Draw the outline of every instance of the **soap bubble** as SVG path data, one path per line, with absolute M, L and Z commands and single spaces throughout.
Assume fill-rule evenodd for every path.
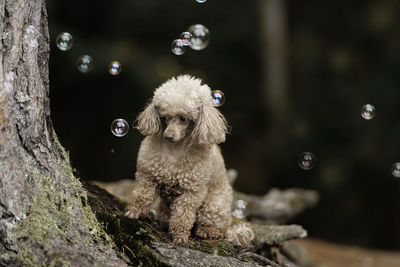
M 79 57 L 77 61 L 77 64 L 78 70 L 82 72 L 82 73 L 86 73 L 92 70 L 93 66 L 93 60 L 91 56 L 87 55 L 82 55 L 84 56 Z
M 392 175 L 397 178 L 400 178 L 400 162 L 397 162 L 393 164 L 392 167 Z
M 116 61 L 111 61 L 109 65 L 108 66 L 109 73 L 112 75 L 118 75 L 122 70 L 122 64 L 121 66 L 120 62 Z
M 214 90 L 211 92 L 212 98 L 212 102 L 214 106 L 219 107 L 223 105 L 225 101 L 225 97 L 223 92 L 219 90 Z
M 72 35 L 67 32 L 63 32 L 58 35 L 56 39 L 56 44 L 59 49 L 63 51 L 69 50 L 72 47 L 73 41 Z
M 198 107 L 200 103 L 200 99 L 196 92 L 194 91 L 190 91 L 185 95 L 185 99 L 184 100 L 186 105 L 190 108 L 194 108 Z
M 304 152 L 300 154 L 298 158 L 298 166 L 304 170 L 309 170 L 316 166 L 316 159 L 315 155 L 310 152 Z
M 11 71 L 9 71 L 5 73 L 5 77 L 3 85 L 6 92 L 10 92 L 13 91 L 13 85 L 15 78 L 15 72 Z
M 180 36 L 180 38 L 183 42 L 184 47 L 185 46 L 189 46 L 190 42 L 191 37 L 192 39 L 192 34 L 189 32 L 182 32 Z
M 115 119 L 111 124 L 111 131 L 114 135 L 118 137 L 122 137 L 126 135 L 128 133 L 129 129 L 129 125 L 127 121 L 123 119 Z
M 208 0 L 196 0 L 196 2 L 200 3 L 204 3 Z
M 188 32 L 192 33 L 192 37 L 190 40 L 190 47 L 195 50 L 200 50 L 204 49 L 208 46 L 210 37 L 209 36 L 209 31 L 204 25 L 198 24 L 196 24 L 189 27 Z
M 26 35 L 35 37 L 39 34 L 38 33 L 36 29 L 35 26 L 31 25 L 28 25 L 25 29 L 25 33 Z
M 369 120 L 373 119 L 375 115 L 375 109 L 373 105 L 367 104 L 363 106 L 361 110 L 361 115 L 364 119 Z
M 25 44 L 32 48 L 34 48 L 38 46 L 38 40 L 37 40 L 40 34 L 37 29 L 32 25 L 30 25 L 25 28 L 25 32 L 23 36 L 23 40 Z
M 171 47 L 172 52 L 176 55 L 180 55 L 184 54 L 186 49 L 184 43 L 185 42 L 181 39 L 177 39 L 173 41 Z
M 247 213 L 246 208 L 248 203 L 243 200 L 240 199 L 236 201 L 235 200 L 233 204 L 232 215 L 233 216 L 239 219 L 243 219 L 246 217 Z

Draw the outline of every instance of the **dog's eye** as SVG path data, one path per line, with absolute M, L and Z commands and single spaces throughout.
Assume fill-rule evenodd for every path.
M 165 122 L 166 121 L 166 117 L 164 116 L 160 116 L 161 121 Z
M 188 119 L 184 117 L 181 116 L 179 119 L 181 121 L 179 122 L 186 123 L 188 122 Z

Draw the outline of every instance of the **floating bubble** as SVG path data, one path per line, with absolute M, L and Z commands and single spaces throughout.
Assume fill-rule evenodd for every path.
M 210 37 L 209 36 L 209 30 L 203 25 L 199 24 L 195 24 L 195 25 L 190 26 L 188 30 L 192 35 L 192 36 L 190 40 L 190 47 L 195 50 L 200 50 L 204 49 L 208 46 Z
M 247 213 L 246 206 L 247 208 L 247 204 L 244 200 L 238 199 L 240 200 L 234 201 L 234 203 L 232 211 L 232 216 L 233 216 L 239 219 L 243 219 L 246 217 Z
M 369 120 L 373 119 L 375 115 L 375 109 L 373 105 L 367 104 L 363 106 L 361 110 L 361 115 L 364 119 Z
M 184 100 L 186 105 L 190 108 L 194 108 L 198 107 L 200 103 L 200 99 L 196 92 L 194 91 L 190 91 L 185 95 L 185 99 Z
M 109 73 L 112 75 L 118 75 L 122 70 L 122 64 L 121 66 L 120 62 L 116 61 L 111 61 L 109 65 L 108 66 Z
M 26 45 L 33 48 L 38 46 L 38 42 L 37 38 L 38 38 L 40 34 L 37 29 L 32 25 L 30 25 L 25 28 L 25 32 L 23 36 L 23 39 Z
M 400 178 L 400 162 L 397 162 L 393 164 L 392 167 L 392 175 L 397 178 Z
M 185 42 L 181 39 L 177 39 L 173 41 L 171 47 L 172 52 L 176 55 L 180 55 L 184 54 L 186 49 L 184 43 Z
M 212 98 L 212 102 L 214 106 L 219 107 L 223 105 L 225 101 L 225 96 L 223 92 L 219 90 L 214 90 L 211 92 Z
M 182 32 L 180 36 L 180 38 L 183 42 L 184 47 L 185 46 L 189 46 L 190 42 L 191 37 L 192 39 L 192 34 L 189 32 Z
M 93 66 L 93 60 L 91 56 L 87 55 L 82 55 L 84 56 L 79 57 L 77 61 L 77 64 L 78 70 L 82 72 L 82 73 L 86 73 L 92 70 Z
M 9 72 L 6 72 L 5 76 L 5 80 L 7 81 L 11 81 L 11 82 L 15 80 L 15 72 L 11 71 L 7 71 Z
M 111 131 L 114 135 L 118 137 L 122 137 L 126 135 L 128 133 L 129 129 L 129 125 L 127 121 L 123 119 L 115 119 L 111 124 Z
M 69 50 L 72 47 L 73 43 L 73 39 L 71 34 L 67 32 L 63 32 L 58 35 L 56 39 L 56 44 L 59 49 L 63 51 Z
M 5 78 L 3 83 L 4 89 L 6 92 L 10 92 L 13 91 L 13 83 L 15 79 L 15 72 L 11 71 L 9 71 L 5 73 Z
M 200 3 L 204 3 L 208 1 L 206 0 L 196 0 L 196 2 Z
M 310 152 L 304 152 L 300 154 L 298 158 L 298 166 L 304 170 L 309 170 L 316 166 L 316 158 L 314 154 Z
M 38 37 L 39 33 L 36 28 L 36 27 L 32 25 L 28 25 L 25 29 L 25 35 L 34 38 Z

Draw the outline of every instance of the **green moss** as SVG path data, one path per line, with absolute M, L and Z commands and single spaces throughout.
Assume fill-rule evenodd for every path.
M 103 212 L 96 213 L 98 220 L 103 223 L 104 229 L 113 239 L 119 250 L 128 256 L 134 266 L 170 266 L 160 260 L 151 247 L 151 241 L 155 240 L 157 236 L 152 230 L 151 228 L 140 221 L 135 219 L 131 219 L 119 214 L 115 214 Z
M 67 261 L 64 260 L 60 254 L 56 254 L 58 255 L 54 255 L 53 254 L 52 259 L 48 266 L 51 267 L 66 267 L 70 265 Z
M 87 197 L 86 193 L 78 179 L 74 177 L 67 153 L 58 142 L 55 136 L 55 144 L 60 152 L 59 158 L 51 160 L 56 169 L 55 172 L 57 177 L 63 177 L 58 180 L 49 176 L 47 171 L 42 171 L 31 163 L 30 159 L 26 158 L 22 167 L 26 174 L 24 178 L 32 180 L 26 188 L 25 193 L 29 199 L 30 206 L 26 218 L 21 218 L 20 222 L 9 235 L 10 239 L 19 244 L 17 250 L 17 260 L 28 266 L 49 266 L 49 263 L 43 262 L 43 259 L 36 258 L 31 252 L 32 248 L 38 248 L 43 254 L 44 258 L 50 259 L 54 253 L 54 242 L 67 242 L 74 240 L 86 246 L 92 245 L 94 243 L 101 244 L 109 248 L 116 247 L 112 240 L 101 227 L 87 202 Z M 87 230 L 90 236 L 78 232 L 76 225 L 88 225 Z M 54 263 L 58 266 L 66 262 L 60 255 Z
M 189 248 L 193 249 L 210 254 L 218 255 L 220 256 L 224 256 L 235 257 L 237 254 L 236 248 L 233 244 L 223 240 L 202 240 L 200 241 L 196 241 L 191 244 L 190 244 Z
M 54 181 L 49 177 L 45 175 L 37 169 L 28 164 L 28 161 L 25 161 L 25 168 L 28 172 L 28 175 L 34 178 L 36 186 L 28 190 L 27 193 L 30 198 L 31 205 L 29 209 L 28 214 L 14 230 L 12 237 L 17 240 L 24 241 L 18 248 L 18 259 L 29 265 L 44 265 L 33 256 L 29 252 L 32 247 L 38 247 L 47 252 L 52 250 L 51 240 L 55 237 L 65 239 L 66 235 L 65 232 L 71 230 L 72 218 L 69 208 L 69 202 L 60 199 L 60 195 L 56 193 L 56 187 Z
M 83 182 L 83 187 L 87 190 L 88 194 L 88 203 L 94 212 L 110 212 L 118 214 L 123 214 L 126 207 L 127 203 L 112 195 L 105 190 L 93 184 L 87 182 Z
M 76 197 L 79 201 L 78 200 L 79 205 L 82 210 L 83 214 L 83 223 L 89 226 L 90 230 L 95 242 L 104 244 L 104 246 L 114 248 L 115 246 L 113 241 L 102 228 L 88 203 L 88 199 L 87 194 L 80 181 L 74 176 L 68 153 L 59 142 L 59 141 L 56 135 L 53 130 L 54 142 L 59 150 L 60 152 L 60 156 L 57 160 L 58 164 L 69 179 L 69 182 L 71 186 L 71 189 L 75 191 Z
M 164 239 L 160 234 L 156 232 L 144 222 L 135 219 L 131 219 L 123 215 L 126 205 L 127 204 L 116 197 L 110 194 L 105 190 L 95 185 L 88 183 L 83 183 L 84 188 L 88 191 L 88 203 L 92 208 L 95 213 L 97 218 L 102 224 L 104 230 L 113 240 L 119 251 L 129 258 L 133 266 L 170 266 L 161 261 L 153 251 L 154 250 L 151 246 L 152 241 L 159 240 L 157 241 Z

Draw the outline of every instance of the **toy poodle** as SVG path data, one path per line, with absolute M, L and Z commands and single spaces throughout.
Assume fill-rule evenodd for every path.
M 233 192 L 226 176 L 226 169 L 220 149 L 217 144 L 224 142 L 228 127 L 224 116 L 213 106 L 210 88 L 199 80 L 188 75 L 184 75 L 169 80 L 156 89 L 152 100 L 138 117 L 136 123 L 136 127 L 145 137 L 141 144 L 138 155 L 136 178 L 136 185 L 126 212 L 127 217 L 136 218 L 149 212 L 152 204 L 159 198 L 158 212 L 168 219 L 168 231 L 172 238 L 174 243 L 187 243 L 193 227 L 194 234 L 202 238 L 213 239 L 225 238 L 239 244 L 248 244 L 255 237 L 249 226 L 243 225 L 232 226 L 231 211 Z

